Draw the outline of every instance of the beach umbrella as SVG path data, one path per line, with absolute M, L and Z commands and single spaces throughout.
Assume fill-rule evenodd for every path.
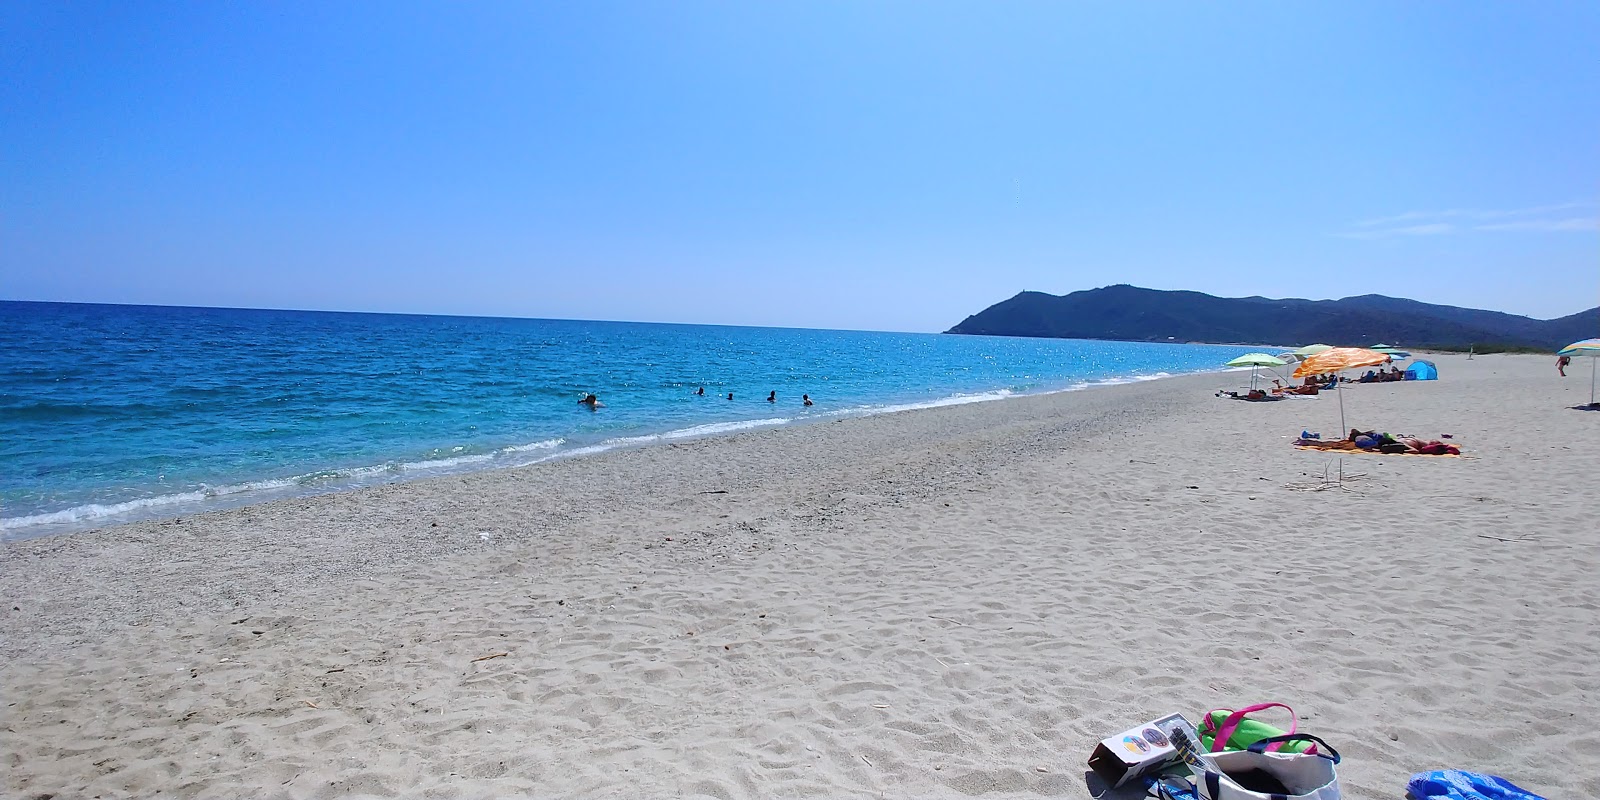
M 1313 374 L 1335 373 L 1348 369 L 1380 365 L 1389 359 L 1388 355 L 1364 348 L 1331 348 L 1309 356 L 1301 362 L 1292 375 L 1300 379 Z M 1343 391 L 1337 389 L 1340 408 L 1341 433 L 1347 433 L 1343 403 Z
M 1323 344 L 1310 344 L 1297 349 L 1293 352 L 1297 355 L 1304 357 L 1315 355 L 1335 348 L 1329 345 Z
M 1245 354 L 1226 363 L 1226 366 L 1237 367 L 1250 366 L 1252 370 L 1252 377 L 1251 390 L 1255 391 L 1258 368 L 1264 366 L 1273 367 L 1287 365 L 1285 361 L 1269 354 L 1256 352 Z
M 1298 354 L 1291 351 L 1276 354 L 1275 357 L 1285 362 L 1285 365 L 1291 365 L 1303 360 L 1304 356 Z M 1275 374 L 1282 374 L 1273 369 Z M 1283 376 L 1286 381 L 1288 376 Z
M 1600 362 L 1593 359 L 1600 359 L 1600 338 L 1592 338 L 1573 343 L 1557 352 L 1557 356 L 1576 357 L 1588 357 L 1592 358 L 1591 379 L 1591 399 L 1589 405 L 1595 405 L 1596 370 L 1600 370 Z
M 1379 344 L 1367 349 L 1396 358 L 1406 358 L 1410 357 L 1410 353 L 1399 348 L 1383 344 Z

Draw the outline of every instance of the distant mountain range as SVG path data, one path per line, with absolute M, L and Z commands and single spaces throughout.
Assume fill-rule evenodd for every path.
M 1192 291 L 1165 291 L 1118 285 L 1057 296 L 1028 290 L 977 313 L 946 332 L 954 334 L 995 335 L 1145 341 L 1276 344 L 1291 345 L 1317 342 L 1343 346 L 1367 346 L 1384 343 L 1413 348 L 1481 349 L 1528 348 L 1552 350 L 1581 339 L 1600 336 L 1600 307 L 1557 319 L 1541 320 L 1498 312 L 1431 304 L 1379 295 L 1366 295 L 1332 300 L 1272 299 L 1261 297 L 1223 298 Z

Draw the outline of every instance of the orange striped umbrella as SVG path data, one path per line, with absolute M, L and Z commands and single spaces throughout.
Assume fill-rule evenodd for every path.
M 1374 366 L 1385 363 L 1390 357 L 1386 354 L 1363 348 L 1334 348 L 1309 356 L 1299 365 L 1292 376 L 1302 378 L 1309 375 L 1338 372 L 1343 370 L 1361 367 Z M 1346 426 L 1343 402 L 1344 390 L 1338 390 L 1341 432 L 1345 436 L 1349 430 Z
M 1309 356 L 1294 370 L 1293 377 L 1302 378 L 1308 375 L 1337 372 L 1348 369 L 1378 365 L 1386 362 L 1391 356 L 1370 349 L 1337 347 Z

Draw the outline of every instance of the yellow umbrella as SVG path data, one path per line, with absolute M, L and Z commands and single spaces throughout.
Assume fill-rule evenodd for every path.
M 1314 374 L 1333 373 L 1348 369 L 1378 365 L 1386 362 L 1390 356 L 1376 351 L 1362 348 L 1332 348 L 1309 356 L 1299 364 L 1292 376 L 1301 378 Z M 1340 408 L 1341 432 L 1347 436 L 1349 430 L 1346 426 L 1343 404 L 1343 390 L 1338 393 Z

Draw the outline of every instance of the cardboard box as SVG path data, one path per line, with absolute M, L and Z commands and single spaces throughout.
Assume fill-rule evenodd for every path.
M 1171 714 L 1102 740 L 1088 759 L 1088 766 L 1113 789 L 1153 773 L 1178 759 L 1178 755 L 1169 738 L 1163 731 L 1164 727 L 1183 718 L 1181 714 Z

